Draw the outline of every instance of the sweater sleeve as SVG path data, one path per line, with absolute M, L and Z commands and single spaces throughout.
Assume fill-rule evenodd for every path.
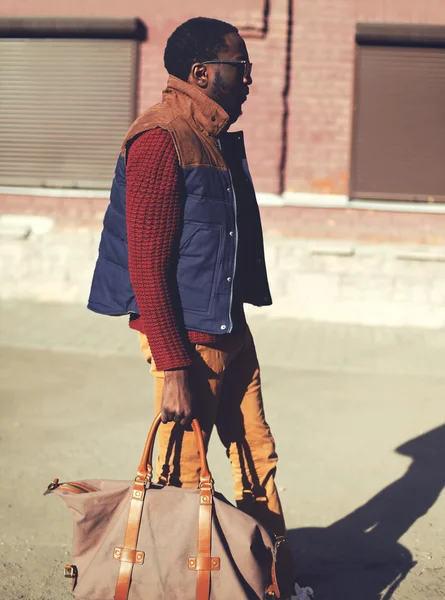
M 181 325 L 174 272 L 175 251 L 179 242 L 181 213 L 181 188 L 179 163 L 172 138 L 167 131 L 157 128 L 143 134 L 133 142 L 129 151 L 126 174 L 127 182 L 126 198 L 128 250 L 130 276 L 140 313 L 141 331 L 146 334 L 156 366 L 160 370 L 183 368 L 191 364 L 185 328 Z

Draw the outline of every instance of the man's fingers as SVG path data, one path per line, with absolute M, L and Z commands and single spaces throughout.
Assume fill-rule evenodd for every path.
M 169 422 L 181 423 L 184 417 L 184 413 L 165 409 L 162 409 L 161 414 L 161 421 L 165 424 Z
M 186 413 L 185 413 L 181 421 L 181 425 L 185 427 L 189 426 L 190 425 L 193 418 L 192 414 L 188 412 Z

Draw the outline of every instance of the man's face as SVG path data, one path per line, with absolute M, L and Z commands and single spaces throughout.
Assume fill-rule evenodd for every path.
M 252 79 L 250 75 L 246 78 L 244 75 L 244 65 L 222 64 L 207 64 L 206 67 L 209 68 L 209 80 L 211 84 L 209 96 L 223 108 L 229 115 L 230 119 L 230 123 L 234 123 L 242 113 L 242 105 L 245 101 L 249 92 L 249 87 L 252 83 Z M 225 36 L 227 44 L 227 48 L 219 52 L 217 59 L 222 61 L 245 60 L 249 61 L 249 57 L 245 43 L 242 37 L 236 33 L 231 33 Z

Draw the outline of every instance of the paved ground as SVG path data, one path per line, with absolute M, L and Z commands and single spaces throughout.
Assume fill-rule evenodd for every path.
M 440 600 L 445 594 L 445 498 L 442 492 L 445 482 L 444 367 L 445 331 L 384 329 L 259 318 L 252 314 L 251 321 L 261 359 L 268 418 L 276 436 L 280 458 L 279 485 L 293 545 L 298 559 L 301 583 L 315 587 L 318 600 Z M 77 306 L 38 305 L 6 302 L 0 306 L 1 377 L 0 465 L 2 470 L 0 540 L 0 599 L 5 600 L 68 600 L 70 584 L 62 578 L 62 565 L 70 559 L 71 517 L 58 498 L 41 496 L 43 491 L 55 475 L 64 480 L 93 477 L 131 478 L 138 461 L 147 427 L 152 417 L 152 385 L 146 366 L 139 357 L 133 332 L 128 331 L 123 320 L 96 316 Z M 219 490 L 231 498 L 230 472 L 223 452 L 215 437 L 209 458 Z

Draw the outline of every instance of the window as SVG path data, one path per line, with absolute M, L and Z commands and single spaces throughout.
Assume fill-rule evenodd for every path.
M 368 23 L 357 25 L 355 100 L 350 194 L 352 198 L 412 201 L 445 202 L 445 27 L 425 25 L 390 25 Z
M 0 19 L 0 185 L 98 189 L 109 187 L 122 140 L 135 115 L 137 100 L 137 77 L 139 42 L 146 38 L 145 28 L 139 20 Z

